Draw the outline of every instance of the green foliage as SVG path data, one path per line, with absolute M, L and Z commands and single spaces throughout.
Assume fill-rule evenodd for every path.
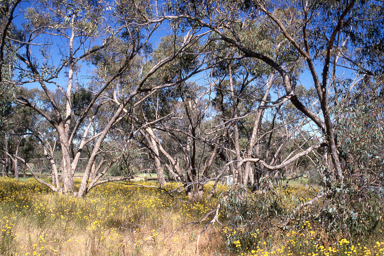
M 0 71 L 1 73 L 1 77 L 3 81 L 0 81 L 0 130 L 4 128 L 6 121 L 7 118 L 11 115 L 12 111 L 12 106 L 14 102 L 13 94 L 15 90 L 15 88 L 12 84 L 5 81 L 3 80 L 11 80 L 12 75 L 9 71 L 7 63 L 8 59 L 5 63 L 1 63 Z
M 82 113 L 91 101 L 92 99 L 92 92 L 83 88 L 78 89 L 75 93 L 71 95 L 72 99 L 71 98 L 72 104 L 72 108 L 74 112 L 75 115 L 81 115 Z
M 378 178 L 384 178 L 384 156 L 383 152 L 384 138 L 384 98 L 380 89 L 380 84 L 373 84 L 368 81 L 362 84 L 354 91 L 340 92 L 346 95 L 336 107 L 334 111 L 337 122 L 336 125 L 336 132 L 339 144 L 338 148 L 346 169 L 346 177 L 356 180 L 359 187 L 380 185 L 371 180 Z
M 361 191 L 357 190 L 351 182 L 342 186 L 334 184 L 330 188 L 333 192 L 313 205 L 298 211 L 288 225 L 284 226 L 285 221 L 292 216 L 293 210 L 300 205 L 309 201 L 323 191 L 312 188 L 305 189 L 301 186 L 292 187 L 288 186 L 278 187 L 264 192 L 251 193 L 243 186 L 233 186 L 221 195 L 220 199 L 224 212 L 224 217 L 228 219 L 227 226 L 223 229 L 223 234 L 230 249 L 239 252 L 251 251 L 256 248 L 260 248 L 260 241 L 265 241 L 267 237 L 275 236 L 276 232 L 289 238 L 286 250 L 299 252 L 301 247 L 310 252 L 320 251 L 322 245 L 332 244 L 342 238 L 355 243 L 362 243 L 366 240 L 379 234 L 383 228 L 384 200 L 380 194 L 374 191 L 367 193 L 362 197 Z M 299 234 L 308 233 L 313 241 L 309 244 L 300 238 Z M 337 250 L 347 251 L 351 249 L 340 245 Z M 319 235 L 314 236 L 315 232 Z
M 5 125 L 4 119 L 8 116 L 9 116 L 11 112 L 13 99 L 12 98 L 12 91 L 8 86 L 1 84 L 0 87 L 0 129 L 4 127 Z
M 342 233 L 345 237 L 350 238 L 354 241 L 361 241 L 372 235 L 374 231 L 379 229 L 382 224 L 382 217 L 384 213 L 384 198 L 378 193 L 376 191 L 364 192 L 357 189 L 354 183 L 350 182 L 342 186 L 333 188 L 334 193 L 327 198 L 323 200 L 321 204 L 317 204 L 311 211 L 311 221 L 315 221 L 321 224 L 323 230 L 331 236 L 335 236 Z
M 136 170 L 136 168 L 130 168 L 134 170 L 129 170 L 127 166 L 123 163 L 119 163 L 119 164 L 114 165 L 110 168 L 109 173 L 112 176 L 128 176 L 135 172 Z
M 383 153 L 384 135 L 383 130 L 384 114 L 383 110 L 384 102 L 380 89 L 380 85 L 366 79 L 353 90 L 347 89 L 338 93 L 343 96 L 338 102 L 334 109 L 336 122 L 335 131 L 338 141 L 338 151 L 343 164 L 344 178 L 342 183 L 329 183 L 333 192 L 331 197 L 325 200 L 321 207 L 317 208 L 318 212 L 314 218 L 321 222 L 327 232 L 343 232 L 352 238 L 358 238 L 369 236 L 377 226 L 384 212 L 383 202 L 384 190 L 383 183 L 384 171 L 384 157 Z
M 36 137 L 31 136 L 29 137 L 23 138 L 21 141 L 19 151 L 19 155 L 28 163 L 35 158 L 40 158 L 44 157 L 43 152 L 42 154 L 41 150 L 38 150 L 40 146 L 38 142 L 39 142 L 36 138 Z
M 235 185 L 222 194 L 219 200 L 224 210 L 224 215 L 228 220 L 228 226 L 231 227 L 224 230 L 224 235 L 228 246 L 233 250 L 237 249 L 239 243 L 243 249 L 248 248 L 255 248 L 261 236 L 266 236 L 273 232 L 276 228 L 276 221 L 288 214 L 288 209 L 283 203 L 282 198 L 279 194 L 272 190 L 266 191 L 259 193 L 251 194 L 245 186 Z

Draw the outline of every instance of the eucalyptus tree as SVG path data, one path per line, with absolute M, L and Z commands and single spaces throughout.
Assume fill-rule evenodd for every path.
M 9 115 L 3 117 L 6 124 L 5 128 L 1 130 L 4 134 L 4 138 L 0 144 L 2 145 L 1 149 L 6 157 L 6 158 L 2 159 L 5 166 L 4 175 L 9 175 L 8 171 L 11 171 L 16 179 L 19 178 L 19 165 L 18 158 L 12 156 L 20 156 L 20 153 L 26 154 L 30 153 L 25 146 L 26 142 L 25 138 L 29 136 L 36 136 L 35 132 L 39 123 L 39 117 L 31 109 L 20 106 L 14 104 L 10 109 Z M 29 91 L 24 89 L 21 93 L 24 95 L 31 95 L 35 94 L 34 90 Z M 7 158 L 11 160 L 7 161 Z
M 157 120 L 161 120 L 162 123 L 170 117 L 175 109 L 174 107 L 180 99 L 180 95 L 177 88 L 166 88 L 165 89 L 159 90 L 144 101 L 140 109 L 137 113 L 147 124 L 141 133 L 145 139 L 152 155 L 154 158 L 155 167 L 158 178 L 159 185 L 164 185 L 165 181 L 160 156 L 160 152 L 155 138 L 158 132 L 155 125 Z M 198 50 L 201 46 L 199 40 L 195 40 L 195 42 L 185 49 L 184 53 L 180 55 L 172 61 L 163 66 L 157 74 L 151 78 L 150 82 L 154 84 L 165 82 L 184 80 L 191 72 L 194 73 L 202 66 L 203 62 L 200 55 L 198 54 Z M 152 57 L 148 64 L 159 61 L 171 53 L 177 51 L 183 45 L 183 38 L 175 33 L 161 39 L 157 49 L 152 53 L 151 57 Z M 179 83 L 176 87 L 180 87 Z
M 347 86 L 339 90 L 340 94 L 337 105 L 333 111 L 335 118 L 335 128 L 339 146 L 338 150 L 341 158 L 341 163 L 345 172 L 346 178 L 352 181 L 361 194 L 365 194 L 373 190 L 382 192 L 384 185 L 382 177 L 384 176 L 384 157 L 383 150 L 384 134 L 383 130 L 384 118 L 384 97 L 383 85 L 379 77 L 376 81 L 364 80 L 355 83 L 353 87 Z
M 17 0 L 13 1 L 2 1 L 0 4 L 0 131 L 2 131 L 5 136 L 2 136 L 4 144 L 3 157 L 1 160 L 3 167 L 3 175 L 5 175 L 7 171 L 10 162 L 9 157 L 5 152 L 8 148 L 8 131 L 7 119 L 12 111 L 11 109 L 13 88 L 9 82 L 12 78 L 12 65 L 13 61 L 12 46 L 12 42 L 8 39 L 14 37 L 14 32 L 13 21 L 18 12 L 14 12 L 22 0 Z
M 183 16 L 184 27 L 202 27 L 237 50 L 240 57 L 252 59 L 269 66 L 279 78 L 279 82 L 284 90 L 279 101 L 287 101 L 311 122 L 302 129 L 312 134 L 319 136 L 311 141 L 312 145 L 301 145 L 282 162 L 269 164 L 261 157 L 244 158 L 239 163 L 256 162 L 271 170 L 291 165 L 301 157 L 307 155 L 314 156 L 320 151 L 322 155 L 317 164 L 317 168 L 323 175 L 323 187 L 313 199 L 300 205 L 288 216 L 282 217 L 280 228 L 286 229 L 294 219 L 301 221 L 309 220 L 322 225 L 326 232 L 341 232 L 348 236 L 370 234 L 382 219 L 383 210 L 382 203 L 382 156 L 379 152 L 380 142 L 369 148 L 365 142 L 381 141 L 382 133 L 379 127 L 382 122 L 382 115 L 380 109 L 373 107 L 379 102 L 382 85 L 384 32 L 384 8 L 381 1 L 360 1 L 356 0 L 338 1 L 254 1 L 173 1 L 170 8 L 174 15 Z M 277 53 L 271 45 L 260 39 L 246 40 L 261 30 L 254 30 L 255 27 L 275 32 L 268 40 L 279 43 L 283 50 Z M 308 102 L 300 96 L 298 91 L 300 80 L 306 88 L 315 92 L 315 101 Z M 368 99 L 375 104 L 364 104 L 361 96 L 368 92 Z M 291 66 L 296 63 L 300 63 L 300 68 L 295 72 L 291 72 Z M 233 162 L 233 160 L 225 165 L 222 171 Z M 275 58 L 279 55 L 288 58 Z M 228 209 L 233 212 L 240 209 Z M 363 171 L 358 171 L 359 164 Z M 310 141 L 310 136 L 304 140 Z M 373 115 L 367 114 L 372 110 Z M 370 86 L 373 90 L 367 90 Z
M 198 72 L 200 77 L 211 67 L 212 63 L 207 63 L 204 50 L 207 46 L 207 42 L 202 43 L 198 37 L 193 44 L 186 48 L 185 52 L 163 67 L 160 72 L 152 77 L 151 83 L 158 83 L 164 81 L 182 81 L 173 88 L 167 88 L 158 91 L 145 100 L 137 112 L 137 125 L 146 127 L 142 129 L 141 134 L 154 159 L 157 173 L 160 174 L 159 184 L 165 184 L 161 181 L 162 173 L 162 165 L 171 174 L 174 179 L 182 182 L 187 194 L 191 198 L 201 198 L 204 182 L 201 182 L 200 177 L 206 180 L 208 170 L 215 157 L 203 166 L 201 162 L 207 160 L 203 153 L 199 152 L 204 145 L 203 140 L 199 135 L 203 133 L 201 127 L 210 104 L 206 97 L 210 97 L 210 86 L 206 87 L 185 79 Z M 162 38 L 158 48 L 153 52 L 151 61 L 156 61 L 163 58 L 170 52 L 177 50 L 183 44 L 183 38 L 176 34 Z
M 255 168 L 251 168 L 251 162 L 242 160 L 250 158 L 261 158 L 271 170 L 283 168 L 287 163 L 283 163 L 277 168 L 272 166 L 279 164 L 274 160 L 268 159 L 268 154 L 259 150 L 266 137 L 272 138 L 273 131 L 262 131 L 263 123 L 270 116 L 278 113 L 273 114 L 274 109 L 280 109 L 282 105 L 286 104 L 288 99 L 278 93 L 281 86 L 281 80 L 275 71 L 263 62 L 250 58 L 246 58 L 238 52 L 237 48 L 226 42 L 215 43 L 216 53 L 212 58 L 221 59 L 226 55 L 231 56 L 227 61 L 218 62 L 214 72 L 215 76 L 220 77 L 220 81 L 216 87 L 216 95 L 214 103 L 224 126 L 228 129 L 228 152 L 233 152 L 234 158 L 230 155 L 232 172 L 236 182 L 246 184 L 255 182 L 254 173 L 257 177 L 256 183 L 260 177 L 260 172 L 264 167 L 255 161 Z M 244 43 L 251 44 L 260 41 L 267 53 L 271 54 L 276 62 L 288 61 L 287 71 L 293 74 L 297 74 L 302 64 L 293 54 L 285 52 L 285 47 L 277 31 L 270 31 L 262 26 L 250 25 L 249 28 L 254 34 L 240 32 Z M 264 146 L 264 151 L 268 152 L 269 148 Z M 285 143 L 281 143 L 280 148 L 284 147 Z M 289 125 L 285 122 L 280 126 Z M 286 131 L 287 135 L 292 132 Z
M 18 60 L 16 67 L 18 74 L 16 85 L 37 84 L 46 95 L 46 102 L 39 104 L 21 95 L 17 95 L 17 103 L 34 110 L 47 121 L 56 132 L 61 155 L 61 180 L 53 153 L 47 154 L 57 184 L 50 184 L 40 179 L 30 170 L 38 181 L 58 192 L 72 193 L 81 198 L 93 187 L 108 181 L 128 178 L 101 179 L 114 161 L 110 161 L 90 183 L 92 167 L 109 132 L 123 117 L 132 114 L 131 110 L 151 94 L 160 89 L 175 85 L 175 81 L 164 81 L 158 84 L 150 84 L 150 78 L 162 67 L 184 51 L 186 46 L 195 40 L 194 30 L 184 35 L 183 42 L 178 50 L 171 53 L 164 58 L 151 64 L 146 70 L 141 69 L 143 66 L 142 57 L 151 50 L 150 41 L 154 33 L 165 19 L 155 15 L 159 13 L 149 1 L 142 1 L 138 3 L 127 1 L 112 2 L 79 0 L 74 2 L 41 0 L 32 2 L 24 9 L 23 40 L 19 42 L 15 54 Z M 75 191 L 73 179 L 79 158 L 86 144 L 90 147 L 90 153 L 79 190 Z M 109 109 L 102 126 L 98 126 L 96 134 L 92 134 L 92 125 L 100 118 L 99 113 L 104 107 Z M 115 65 L 109 69 L 108 63 L 112 58 L 103 58 L 104 62 L 90 62 L 104 56 L 112 57 Z M 47 152 L 54 148 L 46 140 L 44 145 Z M 61 97 L 55 97 L 54 88 Z M 88 76 L 92 71 L 96 72 L 92 76 Z M 121 47 L 115 48 L 118 42 Z M 117 95 L 118 90 L 121 94 Z
M 181 182 L 184 190 L 190 199 L 195 200 L 201 200 L 203 195 L 204 186 L 210 179 L 211 171 L 221 146 L 219 142 L 223 134 L 216 132 L 212 132 L 213 124 L 207 117 L 210 109 L 209 93 L 210 89 L 192 82 L 188 82 L 179 86 L 177 94 L 180 101 L 172 105 L 172 111 L 166 118 L 155 124 L 152 131 L 156 131 L 156 134 L 147 131 L 143 135 L 148 143 L 153 140 L 159 150 L 158 156 L 163 165 L 172 176 L 174 180 Z
M 190 198 L 201 199 L 203 194 L 203 188 L 207 178 L 208 178 L 208 172 L 217 154 L 218 147 L 213 143 L 217 143 L 216 139 L 205 135 L 208 133 L 205 129 L 210 128 L 202 124 L 206 121 L 206 116 L 210 106 L 210 102 L 204 98 L 210 91 L 210 87 L 206 88 L 202 88 L 198 85 L 194 83 L 184 84 L 180 89 L 180 95 L 182 102 L 179 107 L 182 108 L 183 117 L 178 128 L 180 130 L 186 135 L 182 148 L 185 157 L 184 158 L 187 181 L 193 185 L 189 187 L 186 190 Z M 205 145 L 210 139 L 212 144 Z
M 155 124 L 166 119 L 171 115 L 174 108 L 173 104 L 176 103 L 179 97 L 174 87 L 178 86 L 192 77 L 206 69 L 200 55 L 196 50 L 199 46 L 199 40 L 202 35 L 187 33 L 185 37 L 176 35 L 166 36 L 162 38 L 157 48 L 153 52 L 149 51 L 145 54 L 134 60 L 136 66 L 130 70 L 131 74 L 127 78 L 126 85 L 135 79 L 139 80 L 147 75 L 157 63 L 161 63 L 168 59 L 167 63 L 159 67 L 157 72 L 147 77 L 143 84 L 144 87 L 154 87 L 159 89 L 149 92 L 140 100 L 140 104 L 130 104 L 129 109 L 124 110 L 125 115 L 133 122 L 127 124 L 123 122 L 114 127 L 123 130 L 131 130 L 133 124 L 137 130 L 132 130 L 130 134 L 126 133 L 124 141 L 128 143 L 132 138 L 136 138 L 140 143 L 145 145 L 150 149 L 150 153 L 154 159 L 154 163 L 160 185 L 165 185 L 165 180 L 159 154 L 159 149 L 155 138 L 158 136 Z M 108 67 L 105 73 L 107 76 L 119 60 L 110 55 L 102 53 L 95 55 L 95 59 L 106 61 L 98 70 L 103 73 L 104 67 Z M 114 104 L 120 104 L 121 97 L 129 87 L 127 86 L 116 85 L 112 95 L 108 96 Z M 169 86 L 162 86 L 163 84 L 174 85 L 171 89 Z M 124 84 L 124 83 L 123 78 L 118 82 Z M 117 43 L 115 49 L 120 48 Z M 169 60 L 169 56 L 175 57 Z M 125 116 L 122 120 L 127 120 Z
M 326 163 L 334 179 L 342 181 L 344 176 L 337 150 L 336 136 L 334 131 L 331 110 L 333 104 L 330 100 L 331 89 L 335 84 L 336 79 L 342 69 L 358 70 L 358 76 L 371 76 L 379 73 L 383 66 L 380 60 L 376 67 L 374 63 L 382 56 L 382 48 L 377 44 L 383 40 L 383 34 L 380 26 L 383 22 L 382 13 L 384 8 L 374 1 L 356 1 L 332 2 L 314 1 L 270 2 L 256 1 L 239 2 L 225 1 L 220 3 L 209 1 L 198 2 L 194 1 L 173 3 L 173 13 L 184 16 L 185 26 L 198 26 L 207 28 L 219 38 L 238 50 L 240 56 L 257 60 L 267 65 L 281 77 L 281 82 L 285 90 L 284 99 L 288 99 L 295 107 L 309 118 L 320 130 L 329 151 L 331 161 Z M 292 61 L 300 61 L 303 65 L 300 70 L 306 70 L 312 80 L 304 86 L 314 88 L 317 94 L 318 106 L 321 111 L 321 117 L 317 115 L 315 110 L 302 102 L 297 95 L 296 90 L 300 73 L 290 72 Z M 281 42 L 281 56 L 286 56 L 288 52 L 291 57 L 276 59 L 276 54 L 271 47 L 262 40 L 246 40 L 255 33 L 254 27 L 262 27 L 265 32 L 272 31 L 277 33 L 269 37 L 270 41 Z M 312 146 L 297 155 L 303 155 L 321 145 Z M 262 164 L 269 168 L 277 168 L 282 166 L 270 166 Z M 253 161 L 263 162 L 253 158 Z
M 15 38 L 15 29 L 13 25 L 13 22 L 18 13 L 16 11 L 17 7 L 21 4 L 21 0 L 12 0 L 8 1 L 2 1 L 0 4 L 0 83 L 0 87 L 2 95 L 2 100 L 6 99 L 5 95 L 7 90 L 10 91 L 9 88 L 3 88 L 8 84 L 7 81 L 11 80 L 12 72 L 12 64 L 13 60 L 12 49 L 12 42 Z

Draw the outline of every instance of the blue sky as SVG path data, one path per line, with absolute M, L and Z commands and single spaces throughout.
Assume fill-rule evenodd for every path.
M 166 20 L 154 33 L 151 38 L 150 42 L 155 50 L 160 42 L 161 38 L 172 33 L 169 28 L 169 24 Z M 84 85 L 90 81 L 90 76 L 92 75 L 93 65 L 85 62 L 78 63 L 83 66 L 82 67 L 79 72 L 77 78 L 80 84 Z M 303 73 L 300 76 L 300 81 L 304 87 L 309 88 L 313 88 L 313 82 L 311 74 L 308 69 L 305 69 Z M 52 57 L 50 62 L 57 65 L 60 62 L 61 56 L 59 48 L 55 47 L 50 49 L 50 53 Z M 56 80 L 56 82 L 62 86 L 65 90 L 68 78 L 65 74 L 65 68 Z M 209 73 L 203 73 L 198 75 L 191 79 L 193 81 L 199 83 L 205 83 L 204 77 L 206 77 Z M 41 54 L 40 54 L 38 46 L 31 46 L 31 53 L 39 60 L 43 59 Z M 23 13 L 21 13 L 16 17 L 15 22 L 16 26 L 20 28 L 24 20 Z M 341 75 L 344 71 L 346 76 L 351 76 L 354 74 L 350 71 L 346 71 L 341 68 L 337 68 L 338 75 Z M 53 39 L 53 43 L 58 46 L 62 46 L 67 43 L 61 39 Z M 316 71 L 320 77 L 323 68 L 322 63 L 316 65 Z M 25 88 L 31 88 L 38 87 L 40 86 L 36 83 L 25 84 Z M 19 10 L 21 9 L 25 9 L 29 7 L 29 3 L 23 3 Z M 97 39 L 94 43 L 94 45 L 98 45 L 102 44 L 102 39 Z M 36 42 L 40 43 L 44 42 L 44 38 L 40 37 L 42 38 L 37 38 Z M 55 90 L 56 86 L 52 85 L 48 85 L 51 90 Z

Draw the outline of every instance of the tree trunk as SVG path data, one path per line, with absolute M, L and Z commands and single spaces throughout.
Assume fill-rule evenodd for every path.
M 234 143 L 236 156 L 236 160 L 238 161 L 234 167 L 235 168 L 234 173 L 234 182 L 237 183 L 241 183 L 242 181 L 242 177 L 240 159 L 241 161 L 240 148 L 239 139 L 238 120 L 237 122 L 238 112 L 237 104 L 238 100 L 234 92 L 233 82 L 232 71 L 231 63 L 228 67 L 229 75 L 229 82 L 232 101 L 234 105 L 233 108 L 233 112 L 232 117 L 234 120 Z
M 61 165 L 62 171 L 63 193 L 74 193 L 75 189 L 74 187 L 73 174 L 70 157 L 70 149 L 68 143 L 68 137 L 66 133 L 64 127 L 63 129 L 60 125 L 57 129 L 58 133 L 59 133 L 60 143 L 62 151 L 62 161 Z
M 8 175 L 8 171 L 9 159 L 8 155 L 5 153 L 8 152 L 8 133 L 6 132 L 4 133 L 5 143 L 5 147 L 4 145 L 5 149 L 4 154 L 5 162 L 3 170 L 2 176 L 5 177 Z
M 253 149 L 254 148 L 257 141 L 257 137 L 261 123 L 264 114 L 264 110 L 263 108 L 268 98 L 269 92 L 271 87 L 272 87 L 274 76 L 274 74 L 272 74 L 267 81 L 267 85 L 266 90 L 260 103 L 260 105 L 256 113 L 255 119 L 252 132 L 251 137 L 247 146 L 246 157 L 246 158 L 250 158 L 252 157 Z M 244 179 L 242 184 L 247 185 L 248 181 L 248 178 L 251 174 L 251 162 L 246 162 L 244 174 Z M 253 176 L 251 179 L 251 183 L 253 186 L 254 181 Z M 259 157 L 259 152 L 257 152 L 255 156 Z
M 150 146 L 151 150 L 152 150 L 154 155 L 154 159 L 155 167 L 157 175 L 159 185 L 162 186 L 166 184 L 163 171 L 161 164 L 159 152 L 159 149 L 154 138 L 155 135 L 151 127 L 147 127 L 145 130 L 150 136 L 150 138 L 147 137 L 149 136 L 145 136 L 145 138 Z
M 92 165 L 91 170 L 91 180 L 94 180 L 95 179 L 97 175 L 97 171 L 95 165 L 95 161 Z
M 14 161 L 14 175 L 15 179 L 18 179 L 19 177 L 18 160 L 15 156 Z M 18 152 L 21 141 L 21 139 L 17 145 L 15 152 L 15 155 L 18 156 Z
M 70 143 L 69 136 L 72 110 L 71 105 L 71 92 L 73 84 L 73 71 L 74 67 L 73 56 L 73 46 L 75 35 L 74 23 L 75 15 L 72 15 L 71 20 L 71 34 L 69 42 L 69 57 L 70 55 L 68 66 L 68 80 L 66 96 L 67 100 L 66 101 L 65 120 L 58 124 L 58 128 L 59 136 L 61 144 L 63 163 L 63 170 L 62 177 L 64 192 L 67 193 L 75 193 L 74 180 L 73 182 L 74 169 L 72 169 L 71 158 Z

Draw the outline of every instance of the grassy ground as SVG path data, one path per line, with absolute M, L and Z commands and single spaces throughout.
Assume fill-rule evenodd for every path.
M 305 178 L 301 177 L 301 178 L 289 180 L 289 185 L 293 186 L 304 185 L 308 184 L 308 178 Z
M 0 179 L 0 255 L 196 255 L 196 242 L 200 233 L 205 227 L 206 222 L 198 225 L 184 225 L 192 221 L 197 221 L 217 205 L 217 196 L 208 202 L 191 203 L 182 194 L 171 197 L 161 190 L 123 183 L 109 184 L 95 188 L 85 199 L 81 200 L 68 196 L 62 196 L 52 193 L 32 179 L 25 181 L 16 181 L 12 179 Z M 220 220 L 224 225 L 223 229 L 220 225 L 214 226 L 210 237 L 208 231 L 202 234 L 199 240 L 199 255 L 366 255 L 384 255 L 384 240 L 370 241 L 365 244 L 353 244 L 349 241 L 340 237 L 332 243 L 321 243 L 328 236 L 313 228 L 309 223 L 298 231 L 293 230 L 267 233 L 255 230 L 256 243 L 246 251 L 243 245 L 236 241 L 228 247 L 225 238 L 240 232 L 226 225 L 227 221 L 222 216 Z M 292 189 L 292 193 L 307 193 L 303 184 Z M 167 189 L 175 188 L 178 184 L 174 183 L 168 185 Z M 224 191 L 227 187 L 221 186 L 218 191 Z M 153 183 L 141 183 L 147 185 L 156 185 Z
M 144 181 L 148 180 L 152 180 L 152 181 L 156 179 L 157 179 L 157 174 L 155 173 L 140 173 L 135 175 L 134 174 L 134 179 L 132 179 L 133 182 Z
M 52 193 L 32 179 L 26 181 L 17 181 L 10 179 L 0 179 L 0 226 L 2 230 L 0 241 L 0 255 L 194 255 L 196 248 L 196 239 L 204 226 L 189 225 L 178 230 L 171 236 L 173 231 L 191 221 L 197 220 L 215 206 L 215 200 L 192 204 L 182 195 L 172 197 L 157 189 L 140 187 L 123 183 L 105 185 L 94 189 L 86 199 L 81 200 L 68 196 L 62 196 Z M 202 254 L 211 254 L 216 252 L 220 256 L 225 250 L 225 245 L 221 240 L 220 229 L 216 226 L 212 231 L 212 243 L 208 238 L 208 232 L 200 238 L 199 248 Z M 175 183 L 169 185 L 168 189 L 174 188 L 179 185 Z M 153 182 L 145 185 L 155 185 Z
M 149 177 L 153 178 L 157 178 L 157 174 L 155 173 L 142 173 L 134 175 L 137 177 L 145 178 L 145 177 L 149 178 Z

